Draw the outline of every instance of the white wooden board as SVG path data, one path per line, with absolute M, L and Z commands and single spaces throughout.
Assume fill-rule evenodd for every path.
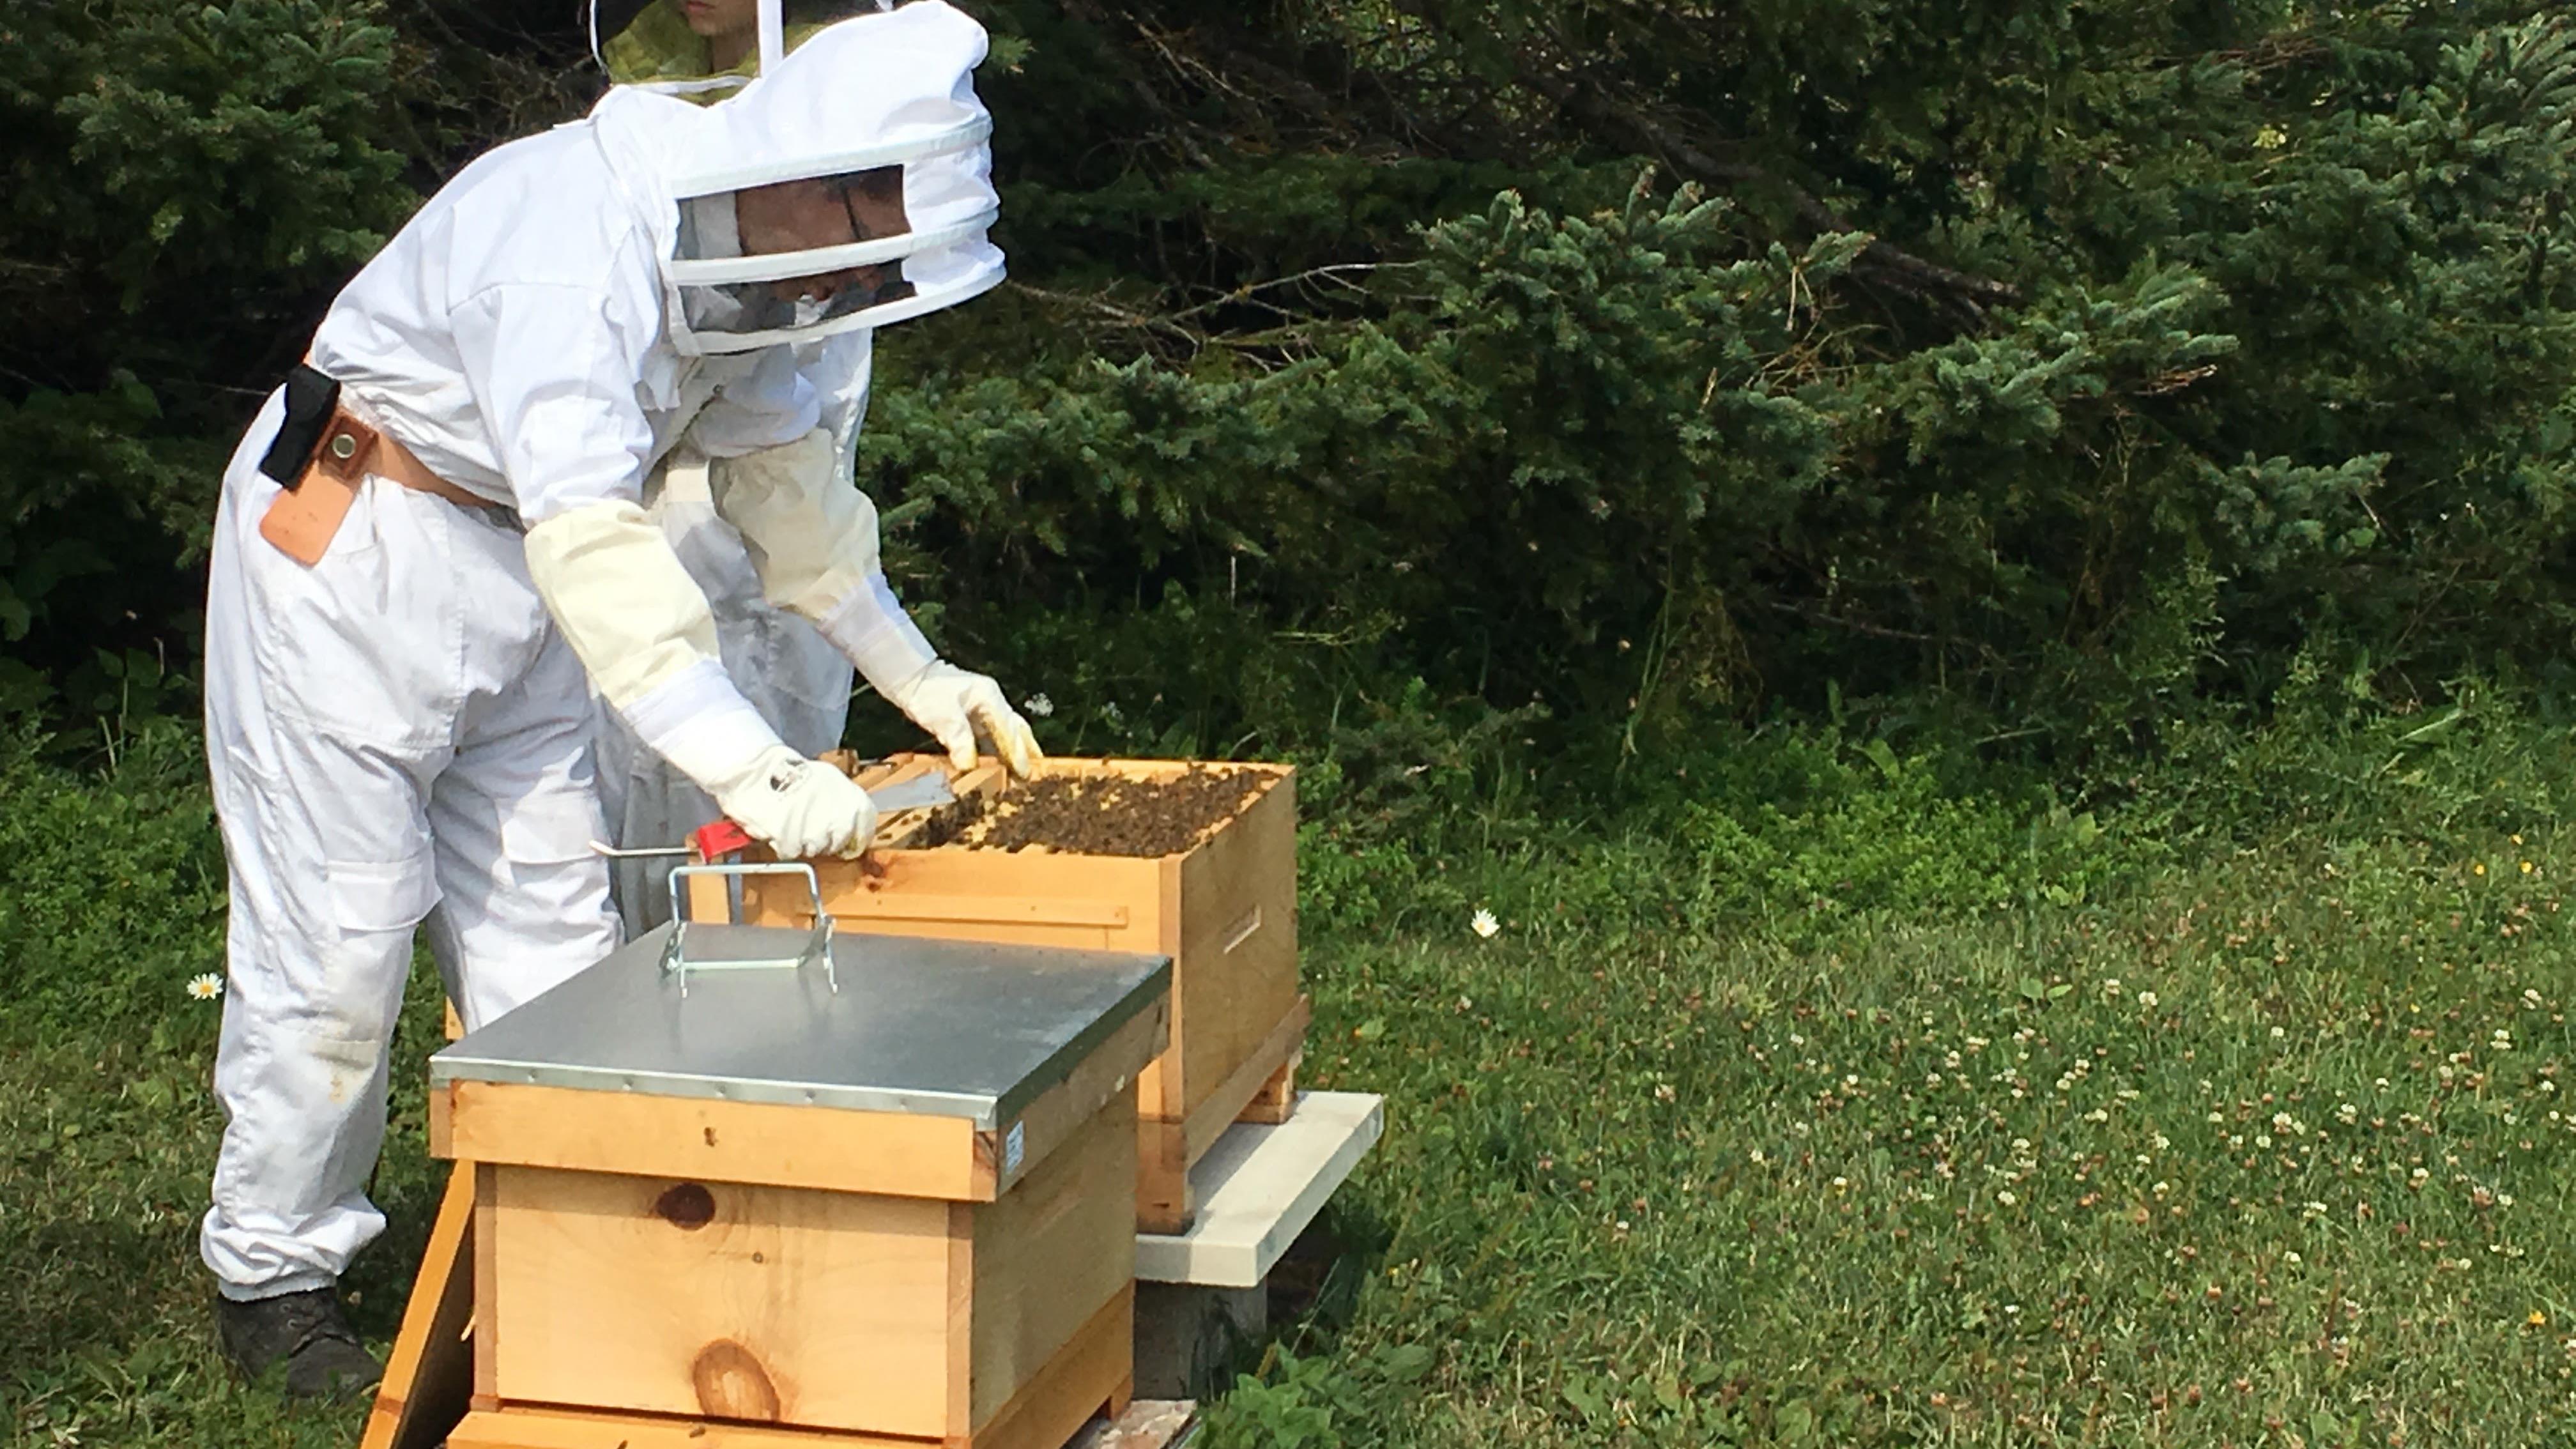
M 1144 1281 L 1241 1288 L 1258 1287 L 1285 1251 L 1383 1134 L 1383 1098 L 1367 1093 L 1301 1092 L 1289 1120 L 1275 1126 L 1239 1122 L 1228 1129 L 1190 1171 L 1199 1210 L 1193 1228 L 1185 1235 L 1138 1235 L 1135 1276 Z

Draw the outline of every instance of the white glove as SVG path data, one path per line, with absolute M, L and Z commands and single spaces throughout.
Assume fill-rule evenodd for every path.
M 657 525 L 633 503 L 611 502 L 575 508 L 530 528 L 526 541 L 531 577 L 596 685 L 642 742 L 707 791 L 725 813 L 786 858 L 861 854 L 873 838 L 879 811 L 864 791 L 842 773 L 790 750 L 733 685 L 719 663 L 717 634 L 709 605 Z
M 784 860 L 831 855 L 854 858 L 868 848 L 876 829 L 880 811 L 866 792 L 838 769 L 802 756 L 784 745 L 773 745 L 748 758 L 740 768 L 716 780 L 699 779 L 726 815 L 767 844 Z
M 966 671 L 936 658 L 897 685 L 882 690 L 886 698 L 940 742 L 955 769 L 965 771 L 976 763 L 978 735 L 989 742 L 1011 774 L 1025 778 L 1031 774 L 1043 756 L 1025 719 L 1010 706 L 998 684 L 989 676 Z

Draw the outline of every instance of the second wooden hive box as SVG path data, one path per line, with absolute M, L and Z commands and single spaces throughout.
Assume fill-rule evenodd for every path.
M 1292 1107 L 1294 1074 L 1312 1012 L 1298 981 L 1295 777 L 1289 765 L 1051 758 L 1038 777 L 1171 782 L 1201 768 L 1251 772 L 1259 786 L 1241 807 L 1171 854 L 1135 857 L 1032 848 L 1014 851 L 928 843 L 922 814 L 892 816 L 866 863 L 816 860 L 825 906 L 841 930 L 1160 954 L 1173 960 L 1171 1047 L 1139 1080 L 1137 1226 L 1152 1233 L 1182 1233 L 1194 1215 L 1187 1171 L 1235 1120 L 1277 1122 Z M 753 881 L 745 889 L 746 920 L 797 925 L 809 920 L 801 886 Z M 864 786 L 891 786 L 946 767 L 935 758 L 915 755 L 852 771 Z M 961 795 L 1009 791 L 999 767 L 986 765 L 954 782 Z

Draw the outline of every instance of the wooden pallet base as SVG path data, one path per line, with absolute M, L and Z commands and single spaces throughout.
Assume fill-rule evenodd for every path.
M 541 1406 L 509 1404 L 468 1413 L 447 1438 L 448 1449 L 1060 1449 L 1098 1415 L 1116 1422 L 1134 1397 L 1128 1371 L 1132 1343 L 1134 1295 L 1131 1286 L 1095 1315 L 1066 1347 L 978 1432 L 941 1440 Z
M 1284 1120 L 1295 1104 L 1294 1077 L 1312 1014 L 1311 1000 L 1301 995 L 1258 1049 L 1183 1120 L 1139 1118 L 1138 1231 L 1173 1236 L 1187 1231 L 1196 1213 L 1188 1171 L 1237 1120 L 1273 1124 Z

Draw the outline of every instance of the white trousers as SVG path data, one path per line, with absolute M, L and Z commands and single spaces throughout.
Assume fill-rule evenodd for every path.
M 852 664 L 806 620 L 768 604 L 743 539 L 713 508 L 705 460 L 685 448 L 676 451 L 647 483 L 650 511 L 711 606 L 727 676 L 788 746 L 810 757 L 840 745 L 855 677 Z M 637 740 L 614 712 L 602 706 L 595 712 L 602 793 L 618 846 L 632 848 L 674 845 L 721 813 L 710 796 Z M 671 919 L 668 880 L 675 858 L 618 860 L 612 868 L 612 892 L 630 937 Z
M 214 1081 L 228 1118 L 199 1245 L 225 1296 L 246 1299 L 328 1285 L 385 1223 L 363 1192 L 384 1138 L 389 1043 L 412 957 L 415 928 L 425 922 L 448 992 L 471 1030 L 609 954 L 619 942 L 604 865 L 587 844 L 604 833 L 590 746 L 593 711 L 582 671 L 530 584 L 515 522 L 370 477 L 320 563 L 307 570 L 258 537 L 257 522 L 279 487 L 255 469 L 283 413 L 273 395 L 227 468 L 210 563 L 205 694 L 208 754 L 230 874 L 228 982 Z

